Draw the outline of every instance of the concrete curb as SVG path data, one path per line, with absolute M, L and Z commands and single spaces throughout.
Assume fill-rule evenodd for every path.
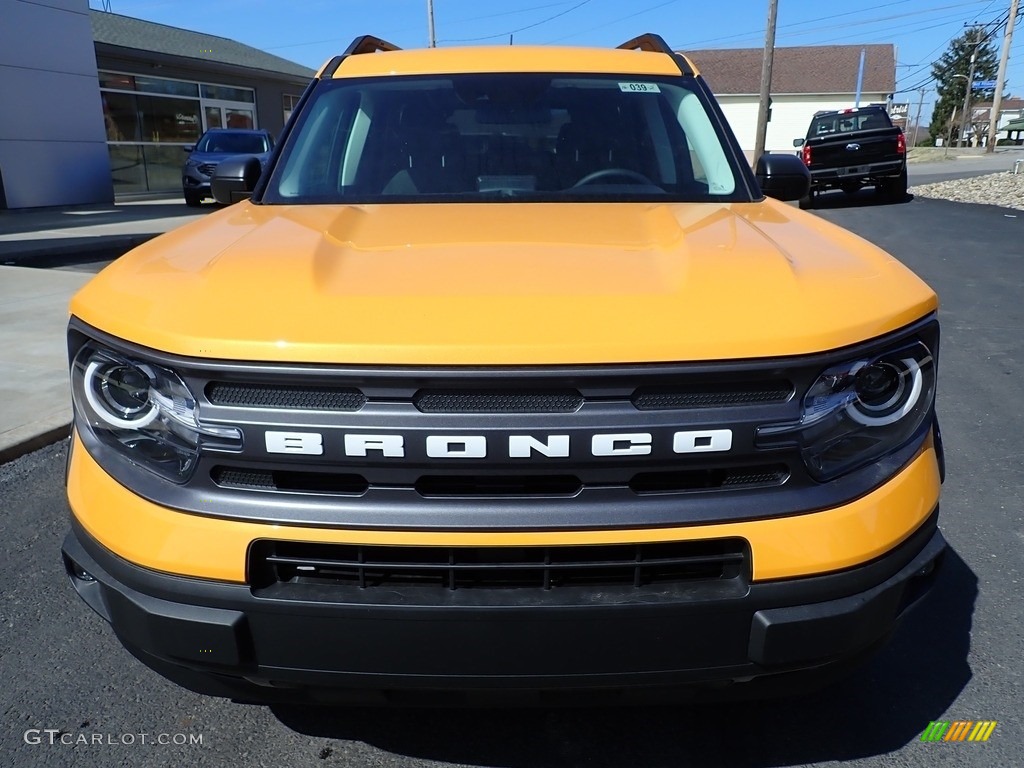
M 68 422 L 61 425 L 39 429 L 37 425 L 28 425 L 15 431 L 22 434 L 16 434 L 12 441 L 0 447 L 0 465 L 13 461 L 27 454 L 62 440 L 70 436 L 72 423 Z

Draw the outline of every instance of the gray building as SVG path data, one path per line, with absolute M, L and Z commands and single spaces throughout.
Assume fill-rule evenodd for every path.
M 0 109 L 0 209 L 108 202 L 117 194 L 181 191 L 183 149 L 195 143 L 205 129 L 215 127 L 250 127 L 267 129 L 276 138 L 314 71 L 233 40 L 89 9 L 87 0 L 0 0 L 0 103 L 20 105 L 18 109 Z
M 21 208 L 111 201 L 113 192 L 87 0 L 0 0 L 0 208 Z

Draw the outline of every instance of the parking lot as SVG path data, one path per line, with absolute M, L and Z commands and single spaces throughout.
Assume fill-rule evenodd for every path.
M 68 524 L 62 484 L 66 441 L 0 467 L 0 645 L 3 728 L 0 732 L 0 764 L 49 766 L 88 765 L 500 766 L 504 767 L 587 766 L 662 768 L 689 766 L 799 766 L 847 762 L 860 766 L 1024 766 L 1024 681 L 1021 584 L 1024 570 L 1022 363 L 1024 359 L 1024 212 L 919 199 L 900 205 L 879 205 L 871 193 L 825 195 L 815 215 L 850 229 L 888 250 L 928 281 L 940 294 L 942 330 L 937 406 L 948 458 L 940 524 L 951 548 L 934 594 L 906 620 L 890 645 L 848 679 L 813 696 L 775 701 L 611 709 L 473 710 L 369 710 L 247 706 L 198 696 L 167 683 L 126 654 L 106 624 L 80 601 L 65 579 L 58 549 Z M 995 720 L 999 723 L 987 743 L 923 743 L 919 737 L 932 720 Z M 857 310 L 836 304 L 835 313 Z

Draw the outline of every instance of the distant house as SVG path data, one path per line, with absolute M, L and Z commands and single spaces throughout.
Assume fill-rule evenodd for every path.
M 775 152 L 794 151 L 793 139 L 803 137 L 815 111 L 855 107 L 861 51 L 866 55 L 859 104 L 890 104 L 895 87 L 895 47 L 891 44 L 781 47 L 775 49 L 771 88 L 772 110 L 766 138 L 766 150 Z M 718 100 L 745 153 L 751 160 L 755 146 L 763 54 L 763 48 L 751 49 L 715 49 L 682 51 L 690 58 L 707 81 Z
M 1022 129 L 1022 119 L 1024 119 L 1024 99 L 1011 97 L 1002 99 L 1000 103 L 999 118 L 997 125 L 997 138 L 1006 138 L 1017 139 Z M 978 136 L 983 144 L 987 141 L 988 130 L 994 102 L 988 101 L 971 105 L 971 124 L 968 132 L 972 144 L 976 143 L 973 136 Z M 1007 136 L 999 136 L 1005 132 Z

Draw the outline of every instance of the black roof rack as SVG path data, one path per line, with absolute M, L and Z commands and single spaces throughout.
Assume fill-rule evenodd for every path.
M 647 33 L 636 37 L 618 46 L 619 49 L 632 50 L 640 50 L 650 52 L 656 52 L 670 54 L 675 53 L 661 36 L 653 33 Z
M 343 54 L 343 56 L 371 53 L 379 51 L 394 51 L 401 50 L 399 46 L 379 38 L 368 35 L 356 37 Z
M 344 59 L 349 56 L 353 55 L 402 50 L 399 46 L 374 36 L 364 35 L 355 38 L 342 55 L 334 57 L 324 69 L 321 78 L 331 78 Z
M 648 52 L 663 53 L 673 57 L 681 71 L 685 75 L 693 75 L 694 73 L 686 61 L 686 59 L 673 50 L 661 36 L 653 33 L 645 33 L 617 46 L 618 49 L 631 50 L 638 50 Z

